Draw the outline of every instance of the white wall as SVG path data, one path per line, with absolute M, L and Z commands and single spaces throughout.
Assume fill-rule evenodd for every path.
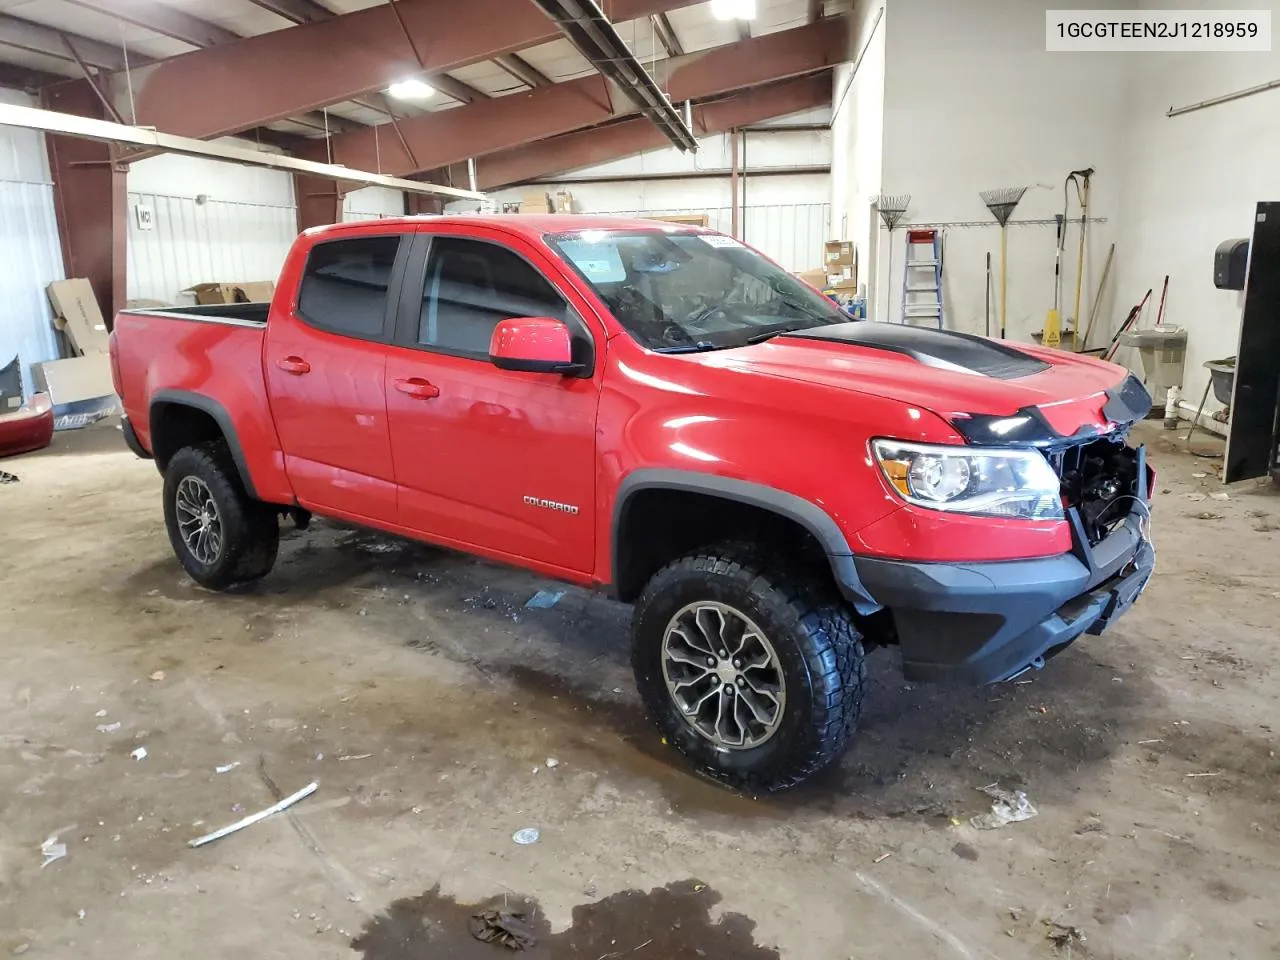
M 352 191 L 345 195 L 343 206 L 343 222 L 377 219 L 388 217 L 400 217 L 405 215 L 404 192 L 383 187 L 371 186 Z
M 1054 214 L 1063 212 L 1063 180 L 1070 170 L 1094 167 L 1090 216 L 1108 219 L 1105 224 L 1090 223 L 1081 311 L 1085 315 L 1110 242 L 1116 238 L 1126 141 L 1131 139 L 1125 112 L 1130 71 L 1140 55 L 1045 53 L 1045 10 L 1062 6 L 1054 0 L 888 0 L 885 85 L 883 193 L 912 195 L 904 223 L 975 221 L 980 225 L 946 227 L 944 283 L 947 328 L 982 333 L 984 322 L 985 253 L 992 252 L 998 293 L 999 230 L 979 195 L 984 189 L 1029 186 L 1012 219 L 1049 219 L 1048 225 L 1009 227 L 1008 337 L 1026 342 L 1042 327 L 1053 297 Z M 893 276 L 888 275 L 888 233 L 881 228 L 880 291 L 873 317 L 897 321 L 900 311 L 905 235 L 900 225 L 893 238 Z M 1063 318 L 1073 311 L 1079 222 L 1069 234 L 1063 260 Z M 1116 302 L 1128 304 L 1132 291 L 1111 286 L 1098 326 L 1111 324 Z M 1072 215 L 1079 216 L 1072 192 Z
M 706 214 L 709 227 L 730 234 L 732 225 L 731 146 L 729 136 L 716 135 L 702 139 L 697 153 L 682 153 L 673 147 L 656 150 L 577 170 L 545 182 L 495 191 L 492 195 L 498 203 L 519 201 L 524 194 L 541 189 L 554 193 L 567 190 L 574 195 L 574 212 L 638 217 L 675 214 Z M 814 269 L 821 265 L 822 245 L 830 229 L 830 176 L 826 173 L 778 173 L 754 177 L 753 172 L 809 167 L 828 167 L 833 156 L 830 130 L 753 131 L 746 134 L 744 177 L 739 187 L 743 204 L 740 237 L 792 271 Z M 773 124 L 821 124 L 829 121 L 829 110 L 821 109 L 776 119 Z M 475 202 L 449 203 L 448 212 L 475 210 Z M 598 177 L 616 177 L 620 179 L 591 182 Z
M 1215 289 L 1212 280 L 1213 250 L 1222 239 L 1251 236 L 1256 202 L 1280 198 L 1280 89 L 1171 118 L 1165 115 L 1170 106 L 1182 106 L 1280 78 L 1280 40 L 1270 53 L 1201 53 L 1132 55 L 1138 66 L 1124 142 L 1128 167 L 1121 212 L 1119 284 L 1125 304 L 1137 301 L 1149 286 L 1157 298 L 1165 274 L 1171 277 L 1165 320 L 1189 330 L 1183 401 L 1197 404 L 1209 376 L 1201 364 L 1236 353 L 1242 304 L 1241 293 Z M 1159 7 L 1198 9 L 1208 7 L 1245 8 L 1262 6 L 1253 0 L 1233 0 L 1228 4 L 1206 0 L 1160 0 Z M 1218 408 L 1211 392 L 1207 410 Z
M 6 366 L 17 354 L 21 359 L 24 390 L 28 397 L 32 390 L 31 364 L 58 358 L 58 348 L 51 323 L 52 313 L 45 291 L 48 283 L 65 277 L 57 227 L 52 184 L 43 134 L 39 132 L 0 125 L 0 305 L 0 367 Z M 37 106 L 31 96 L 0 88 L 0 103 Z
M 129 226 L 127 253 L 127 299 L 150 299 L 168 302 L 191 302 L 183 290 L 199 282 L 274 280 L 296 235 L 296 213 L 292 176 L 285 172 L 175 155 L 160 155 L 131 164 L 128 176 Z M 139 205 L 154 211 L 154 228 L 140 229 L 137 212 Z M 241 141 L 229 141 L 241 146 L 255 146 Z
M 886 41 L 890 23 L 897 14 L 882 1 L 855 4 L 847 62 L 834 71 L 832 133 L 834 149 L 831 177 L 831 203 L 833 215 L 828 238 L 853 241 L 857 250 L 859 267 L 859 282 L 867 285 L 869 293 L 874 293 L 875 273 L 872 267 L 876 257 L 878 236 L 871 207 L 872 199 L 881 192 L 884 158 L 884 128 Z

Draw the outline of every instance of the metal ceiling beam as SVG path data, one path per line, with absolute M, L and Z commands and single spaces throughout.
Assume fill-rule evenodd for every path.
M 685 54 L 684 49 L 667 14 L 661 13 L 652 18 L 653 31 L 669 57 L 676 57 Z
M 0 86 L 27 91 L 34 91 L 46 86 L 66 80 L 63 76 L 36 69 L 13 64 L 0 62 Z
M 273 168 L 350 183 L 381 186 L 411 192 L 443 195 L 458 199 L 484 199 L 484 194 L 387 176 L 351 168 L 172 135 L 151 129 L 125 125 L 67 113 L 0 103 L 0 125 L 8 125 L 81 139 L 139 147 L 152 151 L 208 158 L 250 166 Z
M 404 144 L 384 125 L 332 138 L 333 161 L 362 169 L 377 169 L 398 175 L 422 172 L 604 122 L 617 115 L 637 112 L 600 76 L 590 76 L 451 109 L 403 119 L 396 125 Z M 659 78 L 677 101 L 699 100 L 830 68 L 844 58 L 845 22 L 833 19 L 814 25 L 783 31 L 657 63 Z M 305 156 L 324 157 L 324 145 L 318 143 Z
M 241 38 L 238 34 L 221 26 L 183 12 L 172 5 L 158 0 L 67 0 L 73 4 L 190 44 L 197 47 L 206 47 L 232 42 Z
M 556 27 L 530 2 L 506 0 L 396 0 L 406 30 L 401 29 L 394 10 L 384 4 L 164 60 L 133 76 L 139 122 L 186 136 L 205 138 L 232 133 L 384 88 L 409 73 L 436 74 L 558 38 Z M 618 20 L 633 19 L 691 5 L 699 0 L 612 0 L 610 10 Z M 422 67 L 404 32 L 421 41 Z
M 447 74 L 439 73 L 426 76 L 426 82 L 442 93 L 464 104 L 469 104 L 479 100 L 490 99 L 488 94 L 470 85 Z
M 581 130 L 480 158 L 476 161 L 479 189 L 490 190 L 513 184 L 538 180 L 591 165 L 603 163 L 666 146 L 666 138 L 645 119 L 632 118 L 597 128 Z M 694 129 L 702 136 L 717 134 L 766 120 L 830 104 L 832 91 L 830 72 L 759 87 L 693 108 Z M 458 166 L 448 170 L 435 172 L 437 180 L 445 180 L 450 176 L 465 178 L 465 168 Z
M 516 53 L 494 57 L 494 63 L 510 75 L 530 87 L 537 87 L 549 85 L 553 82 Z
M 557 25 L 574 46 L 603 76 L 617 84 L 621 92 L 682 151 L 697 151 L 696 140 L 679 111 L 673 105 L 656 81 L 622 39 L 613 24 L 594 0 L 533 0 Z
M 315 0 L 249 0 L 254 4 L 296 24 L 317 22 L 335 16 L 330 10 Z
M 0 13 L 0 46 L 11 46 L 71 62 L 75 61 L 62 41 L 63 33 L 47 26 Z M 115 72 L 124 69 L 124 59 L 120 47 L 73 35 L 69 35 L 74 43 L 78 54 L 90 66 Z M 149 62 L 148 58 L 129 56 L 131 66 Z

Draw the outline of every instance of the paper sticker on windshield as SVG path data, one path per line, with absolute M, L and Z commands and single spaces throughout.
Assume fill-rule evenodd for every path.
M 564 240 L 559 243 L 560 250 L 574 265 L 580 269 L 588 281 L 609 283 L 625 281 L 626 271 L 619 254 L 616 243 L 608 240 L 594 243 L 583 240 Z
M 718 248 L 735 248 L 742 247 L 741 243 L 732 237 L 715 234 L 702 234 L 698 237 L 709 245 Z

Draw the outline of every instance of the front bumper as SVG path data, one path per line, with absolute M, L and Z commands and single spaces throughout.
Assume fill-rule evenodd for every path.
M 1001 682 L 1039 665 L 1085 633 L 1100 634 L 1130 607 L 1146 586 L 1154 567 L 1155 553 L 1136 512 L 1097 545 L 1089 546 L 1079 519 L 1072 510 L 1073 552 L 1043 559 L 982 563 L 926 563 L 859 558 L 854 561 L 861 588 L 892 613 L 908 679 L 923 681 L 954 679 L 974 683 Z

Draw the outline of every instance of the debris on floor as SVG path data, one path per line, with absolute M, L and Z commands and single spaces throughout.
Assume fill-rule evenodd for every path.
M 166 675 L 164 670 L 157 670 L 149 675 L 149 679 L 153 681 L 163 681 Z
M 111 723 L 97 725 L 96 730 L 100 733 L 112 733 L 118 731 L 122 725 L 120 721 L 118 721 Z
M 233 761 L 233 762 L 215 767 L 215 772 L 219 774 L 229 773 L 240 765 L 240 761 Z
M 536 945 L 537 940 L 527 922 L 527 918 L 524 914 L 495 910 L 487 910 L 472 916 L 470 923 L 471 936 L 482 942 L 498 944 L 514 951 L 530 948 Z
M 0 484 L 10 484 L 19 482 L 19 478 L 17 475 L 4 471 L 0 471 Z
M 245 828 L 271 816 L 295 804 L 315 792 L 318 788 L 318 783 L 312 783 L 268 808 L 246 817 L 239 821 L 189 842 L 189 847 L 196 848 L 207 844 Z
M 560 761 L 553 757 L 548 757 L 545 762 L 545 766 L 549 769 L 554 769 L 559 765 Z
M 1072 947 L 1084 944 L 1086 940 L 1084 933 L 1077 927 L 1063 924 L 1053 921 L 1044 921 L 1047 927 L 1046 938 L 1052 942 L 1058 950 L 1064 951 L 1069 955 Z
M 540 837 L 540 832 L 538 828 L 532 827 L 519 829 L 513 834 L 512 839 L 516 844 L 523 845 L 528 845 L 536 843 Z
M 553 607 L 562 599 L 566 591 L 560 590 L 555 590 L 539 589 L 525 604 L 525 608 L 536 609 L 549 609 Z
M 1228 501 L 1231 499 L 1228 493 L 1220 491 L 1210 493 L 1210 498 L 1217 501 Z
M 58 842 L 58 836 L 54 834 L 44 841 L 41 846 L 41 853 L 45 859 L 41 865 L 41 869 L 58 860 L 67 856 L 67 848 L 65 844 Z
M 1024 821 L 1036 817 L 1039 813 L 1023 791 L 1007 791 L 993 783 L 978 789 L 994 799 L 990 813 L 978 815 L 970 818 L 970 824 L 978 829 L 989 830 L 1001 828 L 1011 823 Z
M 1204 511 L 1192 515 L 1193 519 L 1208 521 L 1215 521 L 1225 519 L 1222 514 L 1209 511 Z
M 134 760 L 139 761 L 143 760 L 148 756 L 148 752 L 145 746 L 140 746 L 133 750 L 130 755 Z

